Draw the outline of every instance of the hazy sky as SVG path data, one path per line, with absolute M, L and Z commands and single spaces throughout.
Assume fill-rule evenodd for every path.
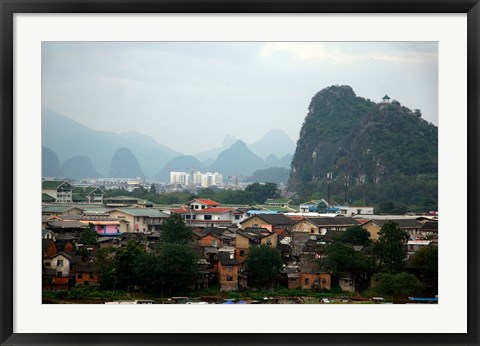
M 282 129 L 296 142 L 311 99 L 320 90 L 333 84 L 350 85 L 357 95 L 379 103 L 385 94 L 412 109 L 421 109 L 424 119 L 438 125 L 438 57 L 437 42 L 343 42 L 339 43 L 273 42 L 44 42 L 42 46 L 42 105 L 95 129 L 116 132 L 136 131 L 150 136 L 173 149 L 189 154 L 220 146 L 225 135 L 232 135 L 249 143 L 258 140 L 271 128 Z

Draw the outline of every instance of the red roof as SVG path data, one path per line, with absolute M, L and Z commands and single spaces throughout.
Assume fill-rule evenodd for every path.
M 209 208 L 197 210 L 193 210 L 194 213 L 223 213 L 231 211 L 233 211 L 233 208 L 216 207 L 214 208 Z
M 186 207 L 183 206 L 183 207 L 169 210 L 174 213 L 180 214 L 185 213 L 189 213 L 193 211 L 190 208 Z
M 195 201 L 209 206 L 216 206 L 220 205 L 220 204 L 212 200 L 208 199 L 195 199 L 187 203 L 190 204 Z

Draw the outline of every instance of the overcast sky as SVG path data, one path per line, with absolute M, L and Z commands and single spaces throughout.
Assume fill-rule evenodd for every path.
M 320 90 L 333 84 L 350 85 L 357 95 L 379 103 L 385 94 L 412 109 L 420 109 L 427 121 L 438 124 L 438 56 L 437 43 L 431 42 L 355 42 L 329 43 L 285 42 L 57 42 L 44 42 L 42 46 L 42 105 L 95 129 L 116 132 L 136 131 L 150 136 L 173 149 L 189 154 L 220 146 L 227 134 L 249 143 L 258 140 L 271 128 L 282 129 L 296 142 L 311 99 Z

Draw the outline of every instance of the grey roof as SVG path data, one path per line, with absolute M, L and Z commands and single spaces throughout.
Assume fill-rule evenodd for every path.
M 431 231 L 438 232 L 438 222 L 436 221 L 427 221 L 422 225 L 421 230 L 426 231 Z
M 306 218 L 313 223 L 318 226 L 325 226 L 329 227 L 342 226 L 350 226 L 359 225 L 360 223 L 359 221 L 353 218 L 349 217 L 316 217 L 314 218 Z
M 388 222 L 391 221 L 395 223 L 401 228 L 420 228 L 422 225 L 422 223 L 415 219 L 390 219 L 388 220 L 384 219 L 380 220 L 376 219 L 371 220 L 371 221 L 376 223 L 382 227 Z
M 74 208 L 81 209 L 83 209 L 72 205 L 43 205 L 42 208 L 42 213 L 46 213 L 53 212 L 61 213 L 69 210 Z
M 289 225 L 293 223 L 292 219 L 282 214 L 257 214 L 250 217 L 257 217 L 265 221 L 265 222 L 274 226 L 283 225 Z M 250 219 L 250 218 L 240 222 L 243 223 Z
M 52 221 L 48 222 L 48 227 L 51 228 L 60 228 L 64 229 L 69 228 L 87 228 L 89 227 L 87 224 L 76 221 L 62 221 L 54 220 L 56 221 Z
M 219 262 L 223 265 L 228 265 L 226 266 L 234 265 L 238 265 L 238 261 L 234 258 L 230 258 L 230 253 L 220 252 L 219 251 L 218 258 Z
M 109 211 L 111 212 L 116 210 L 126 214 L 134 216 L 145 217 L 168 218 L 170 216 L 169 215 L 156 209 L 148 208 L 117 208 Z

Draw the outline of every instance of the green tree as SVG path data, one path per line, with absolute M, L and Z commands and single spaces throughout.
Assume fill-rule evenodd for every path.
M 369 244 L 371 242 L 370 239 L 370 233 L 361 226 L 359 224 L 358 226 L 354 226 L 347 229 L 342 235 L 342 242 L 354 245 L 361 245 L 365 246 Z
M 332 273 L 334 280 L 338 280 L 341 273 L 349 272 L 355 280 L 357 289 L 367 288 L 370 277 L 375 269 L 375 264 L 372 258 L 354 250 L 351 246 L 336 242 L 332 244 L 320 247 L 317 253 L 322 256 L 319 262 L 321 267 L 328 268 Z
M 173 214 L 165 220 L 161 228 L 161 237 L 162 241 L 166 243 L 187 244 L 192 240 L 193 234 L 191 229 L 187 227 L 180 214 Z
M 198 270 L 197 263 L 198 259 L 192 248 L 187 245 L 168 243 L 163 244 L 158 257 L 158 265 L 157 270 L 158 279 L 158 284 L 160 288 L 167 291 L 168 293 L 183 292 L 190 289 L 196 281 Z
M 283 264 L 278 250 L 268 245 L 261 245 L 250 247 L 245 262 L 245 268 L 247 273 L 249 284 L 250 286 L 258 288 L 268 288 L 273 286 L 279 274 Z
M 406 242 L 409 237 L 408 233 L 400 229 L 397 224 L 391 221 L 387 221 L 382 227 L 379 233 L 379 237 L 378 241 L 374 243 L 374 252 L 382 265 L 385 271 L 392 273 L 400 272 L 404 269 L 406 256 Z
M 119 249 L 116 254 L 115 259 L 116 268 L 118 285 L 122 288 L 126 288 L 131 285 L 135 285 L 137 283 L 136 280 L 138 276 L 135 270 L 134 265 L 136 258 L 144 254 L 145 250 L 142 245 L 137 244 L 134 240 L 130 240 L 125 247 Z
M 257 203 L 262 204 L 269 198 L 275 198 L 279 197 L 279 192 L 277 184 L 268 182 L 264 184 L 256 183 L 251 184 L 246 187 L 245 191 L 251 194 L 253 201 Z
M 403 272 L 395 274 L 389 273 L 379 273 L 373 276 L 373 290 L 378 294 L 392 297 L 394 301 L 400 298 L 404 298 L 413 295 L 422 293 L 424 289 L 424 285 L 414 275 Z
M 135 282 L 149 289 L 153 289 L 154 290 L 159 288 L 161 283 L 161 261 L 159 256 L 154 252 L 142 252 L 133 258 L 132 268 L 135 278 Z
M 82 231 L 79 236 L 79 242 L 80 244 L 91 245 L 96 245 L 97 243 L 98 234 L 93 230 L 93 225 L 89 223 L 89 227 Z
M 423 247 L 417 251 L 413 257 L 412 261 L 415 267 L 419 268 L 419 273 L 421 280 L 425 283 L 429 290 L 433 294 L 438 294 L 438 246 L 426 246 L 428 247 Z
M 400 215 L 406 214 L 407 210 L 407 209 L 405 205 L 401 203 L 395 203 L 391 201 L 387 201 L 389 202 L 384 202 L 379 204 L 375 211 L 376 214 Z
M 96 273 L 99 275 L 100 287 L 103 289 L 111 289 L 115 287 L 115 283 L 117 279 L 117 274 L 115 258 L 115 250 L 112 248 L 103 248 L 96 251 L 95 259 L 93 263 L 94 271 Z

